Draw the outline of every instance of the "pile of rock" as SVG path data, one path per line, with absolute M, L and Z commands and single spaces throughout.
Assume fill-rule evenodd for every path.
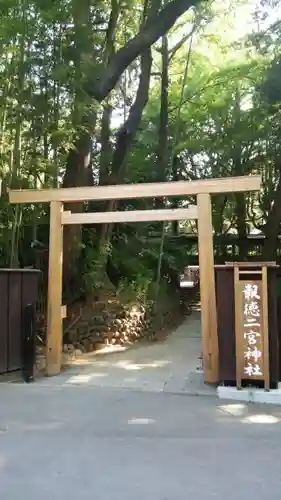
M 117 344 L 122 345 L 127 344 L 131 344 L 146 336 L 150 326 L 151 320 L 143 305 L 126 306 L 115 300 L 105 302 L 97 302 L 92 304 L 92 308 L 87 307 L 87 311 L 85 311 L 79 321 L 71 328 L 66 333 L 65 338 L 64 351 L 78 349 L 82 352 L 91 352 L 104 346 Z
M 116 297 L 106 300 L 94 301 L 77 310 L 72 310 L 64 326 L 63 364 L 67 365 L 83 354 L 98 350 L 111 345 L 131 345 L 143 339 L 151 341 L 158 340 L 164 337 L 168 330 L 176 325 L 179 321 L 179 317 L 177 313 L 177 301 L 175 301 L 176 308 L 171 300 L 161 309 L 161 313 L 154 314 L 150 308 L 141 304 L 127 305 L 122 304 Z M 38 373 L 45 371 L 46 365 L 45 346 L 41 344 L 37 348 L 37 369 Z

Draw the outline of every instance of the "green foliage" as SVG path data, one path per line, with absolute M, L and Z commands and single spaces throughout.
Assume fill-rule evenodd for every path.
M 151 287 L 152 283 L 149 277 L 139 274 L 135 279 L 127 278 L 123 278 L 120 280 L 117 292 L 121 300 L 127 303 L 137 303 L 135 302 L 142 303 L 148 306 L 151 302 L 151 298 L 149 298 L 151 293 Z
M 105 142 L 103 107 L 94 102 L 85 91 L 85 82 L 90 86 L 102 76 L 111 55 L 138 33 L 143 14 L 144 0 L 113 2 L 106 0 L 21 1 L 2 0 L 0 7 L 1 21 L 0 44 L 0 171 L 5 192 L 0 202 L 0 265 L 6 266 L 17 261 L 32 264 L 31 243 L 39 238 L 44 246 L 48 246 L 48 209 L 44 206 L 11 207 L 6 200 L 8 188 L 32 188 L 55 187 L 61 184 L 65 174 L 73 174 L 69 154 L 75 150 L 76 138 L 89 133 L 92 140 L 92 169 L 94 182 L 98 184 L 101 178 L 103 149 L 107 149 L 106 168 L 110 178 L 112 153 L 116 143 L 116 131 L 128 116 L 135 98 L 140 69 L 138 57 L 121 76 L 117 86 L 103 105 L 112 111 L 108 126 L 108 138 Z M 168 156 L 165 160 L 164 179 L 169 180 L 194 179 L 262 173 L 265 187 L 260 195 L 251 194 L 242 199 L 236 196 L 219 196 L 213 198 L 213 220 L 216 233 L 249 231 L 255 227 L 260 229 L 267 222 L 281 169 L 280 132 L 280 22 L 271 27 L 266 25 L 269 9 L 267 4 L 251 14 L 247 2 L 235 0 L 224 3 L 218 0 L 189 10 L 168 34 L 169 59 L 168 114 Z M 143 301 L 154 298 L 160 250 L 161 224 L 120 225 L 103 233 L 108 235 L 103 242 L 99 228 L 87 234 L 79 266 L 84 291 L 89 294 L 113 283 L 119 294 Z M 153 64 L 149 98 L 137 134 L 117 176 L 117 181 L 130 183 L 152 182 L 164 176 L 159 161 L 160 100 L 162 60 L 159 41 L 153 46 Z M 184 248 L 170 245 L 169 238 L 164 237 L 163 257 L 161 263 L 161 290 L 182 271 L 189 258 Z M 121 202 L 118 209 L 148 209 L 155 206 L 155 200 L 142 199 Z M 110 43 L 106 46 L 112 8 L 118 8 L 118 21 Z M 258 29 L 251 32 L 243 20 L 251 17 L 260 23 Z M 184 232 L 197 231 L 193 223 L 185 223 L 180 226 Z M 167 206 L 182 206 L 186 199 L 165 201 Z M 83 167 L 73 182 L 84 184 Z M 172 233 L 172 224 L 166 223 L 164 235 Z M 105 203 L 92 209 L 105 210 Z M 156 233 L 158 240 L 152 238 Z
M 104 287 L 107 288 L 112 288 L 112 286 L 105 271 L 104 261 L 108 259 L 112 252 L 112 248 L 111 244 L 104 245 L 98 252 L 97 246 L 93 246 L 91 241 L 87 246 L 81 267 L 83 267 L 83 273 L 82 275 L 83 279 L 84 291 L 90 295 L 96 292 Z

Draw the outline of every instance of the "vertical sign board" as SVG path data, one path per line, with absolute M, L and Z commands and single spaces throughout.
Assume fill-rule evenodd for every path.
M 267 268 L 259 271 L 244 270 L 242 271 L 235 267 L 235 299 L 236 333 L 236 373 L 237 387 L 241 389 L 241 384 L 242 380 L 255 381 L 255 380 L 264 381 L 265 389 L 269 389 L 269 369 L 268 336 L 267 294 Z M 258 274 L 258 279 L 252 279 L 252 274 Z M 249 278 L 239 276 L 240 273 L 247 274 Z
M 263 380 L 264 372 L 264 365 L 262 329 L 262 310 L 261 306 L 262 302 L 262 292 L 261 281 L 251 281 L 241 280 L 240 283 L 242 294 L 243 335 L 243 356 L 244 360 L 243 373 L 243 378 L 254 378 L 259 380 Z

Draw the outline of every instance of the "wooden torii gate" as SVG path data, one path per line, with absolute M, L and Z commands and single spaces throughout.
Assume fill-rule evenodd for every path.
M 47 331 L 47 375 L 55 375 L 60 373 L 62 354 L 62 276 L 63 242 L 63 225 L 68 224 L 83 224 L 132 222 L 165 220 L 198 219 L 198 231 L 200 278 L 201 311 L 204 379 L 206 383 L 216 383 L 219 379 L 219 360 L 216 307 L 213 244 L 211 194 L 259 191 L 261 187 L 261 176 L 245 176 L 241 177 L 222 178 L 193 181 L 184 181 L 157 183 L 146 183 L 129 185 L 99 186 L 49 189 L 45 190 L 12 190 L 9 194 L 9 199 L 11 204 L 38 203 L 50 203 L 50 227 Z M 63 204 L 96 200 L 128 199 L 179 196 L 186 196 L 197 196 L 197 207 L 193 206 L 186 209 L 134 211 L 91 213 L 72 213 L 63 211 Z

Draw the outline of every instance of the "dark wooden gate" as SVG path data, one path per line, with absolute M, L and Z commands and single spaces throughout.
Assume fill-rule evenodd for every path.
M 24 311 L 27 306 L 31 304 L 35 306 L 37 299 L 40 271 L 32 269 L 0 269 L 0 374 L 23 369 L 22 354 L 23 324 Z

